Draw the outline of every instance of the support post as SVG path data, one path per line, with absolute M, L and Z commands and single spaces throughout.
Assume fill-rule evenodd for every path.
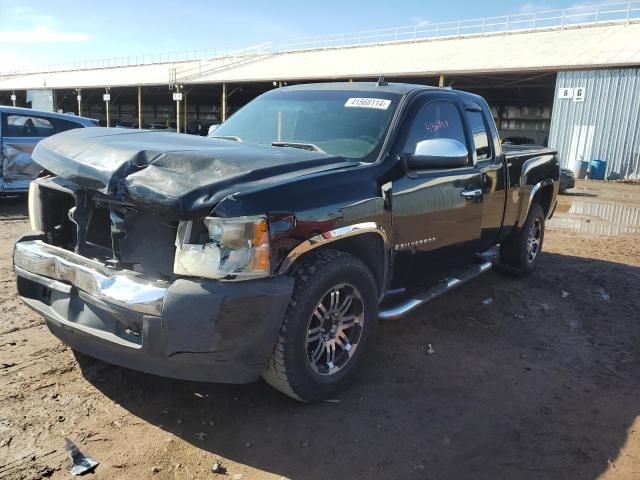
M 76 89 L 77 95 L 78 114 L 78 116 L 82 116 L 81 107 L 81 98 L 82 100 L 81 93 L 81 89 L 77 88 L 79 89 Z
M 445 78 L 443 74 L 442 73 L 439 77 L 439 87 L 442 88 L 445 86 Z
M 105 100 L 106 114 L 106 127 L 110 127 L 110 106 L 109 87 L 105 87 L 106 93 Z
M 186 134 L 187 132 L 187 111 L 188 107 L 187 98 L 187 94 L 186 91 L 183 95 L 184 103 L 183 123 L 183 129 Z
M 138 86 L 138 128 L 142 130 L 142 95 L 141 86 Z
M 221 119 L 220 117 L 221 123 L 222 123 L 226 121 L 227 99 L 227 90 L 226 83 L 223 83 L 222 86 L 221 108 Z
M 179 99 L 177 99 L 176 102 L 176 129 L 177 133 L 180 133 L 180 103 L 181 103 Z M 177 84 L 176 87 L 176 93 L 180 93 L 180 88 Z

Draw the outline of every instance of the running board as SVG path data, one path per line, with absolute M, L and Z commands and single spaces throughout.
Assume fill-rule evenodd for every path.
M 418 307 L 448 292 L 491 269 L 492 265 L 491 261 L 485 261 L 481 263 L 472 265 L 469 269 L 458 275 L 449 278 L 416 296 L 388 309 L 384 309 L 379 312 L 379 318 L 382 320 L 397 320 L 414 310 Z

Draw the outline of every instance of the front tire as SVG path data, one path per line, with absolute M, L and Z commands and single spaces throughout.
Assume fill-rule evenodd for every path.
M 500 246 L 500 261 L 501 265 L 505 271 L 519 275 L 525 275 L 531 273 L 534 269 L 540 256 L 543 244 L 545 227 L 545 214 L 542 206 L 538 203 L 532 203 L 525 222 L 519 230 L 510 238 Z
M 378 293 L 373 275 L 363 262 L 349 254 L 334 250 L 324 250 L 310 253 L 293 272 L 296 283 L 275 347 L 263 377 L 269 384 L 286 395 L 304 402 L 314 402 L 329 398 L 352 382 L 373 337 L 378 313 Z

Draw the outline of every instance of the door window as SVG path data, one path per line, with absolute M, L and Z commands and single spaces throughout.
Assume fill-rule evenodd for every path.
M 418 143 L 424 140 L 446 138 L 456 140 L 466 146 L 465 133 L 460 114 L 457 108 L 454 104 L 447 101 L 433 101 L 424 105 L 418 114 L 413 124 L 403 151 L 406 153 L 414 153 Z
M 39 117 L 24 115 L 10 114 L 6 116 L 6 127 L 5 136 L 10 137 L 46 137 L 54 134 L 56 131 L 52 123 L 48 119 Z
M 488 135 L 482 112 L 473 110 L 468 110 L 467 113 L 473 137 L 477 159 L 479 161 L 485 160 L 491 158 L 491 152 Z

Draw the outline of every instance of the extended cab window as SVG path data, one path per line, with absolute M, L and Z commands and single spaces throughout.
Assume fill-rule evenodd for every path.
M 60 119 L 56 119 L 55 121 L 57 130 L 57 132 L 61 132 L 77 128 L 79 128 L 83 127 L 83 125 L 72 121 Z
M 477 160 L 480 161 L 488 159 L 491 157 L 491 152 L 488 135 L 482 112 L 468 109 L 467 114 L 472 132 L 474 141 Z
M 425 140 L 441 138 L 447 138 L 456 140 L 466 146 L 466 143 L 464 130 L 461 118 L 457 107 L 453 104 L 447 101 L 433 101 L 424 105 L 418 114 L 413 124 L 404 149 L 404 153 L 414 153 L 418 142 Z
M 10 137 L 46 137 L 54 134 L 56 131 L 52 123 L 47 119 L 33 116 L 13 114 L 9 114 L 6 118 L 6 131 L 5 136 Z

